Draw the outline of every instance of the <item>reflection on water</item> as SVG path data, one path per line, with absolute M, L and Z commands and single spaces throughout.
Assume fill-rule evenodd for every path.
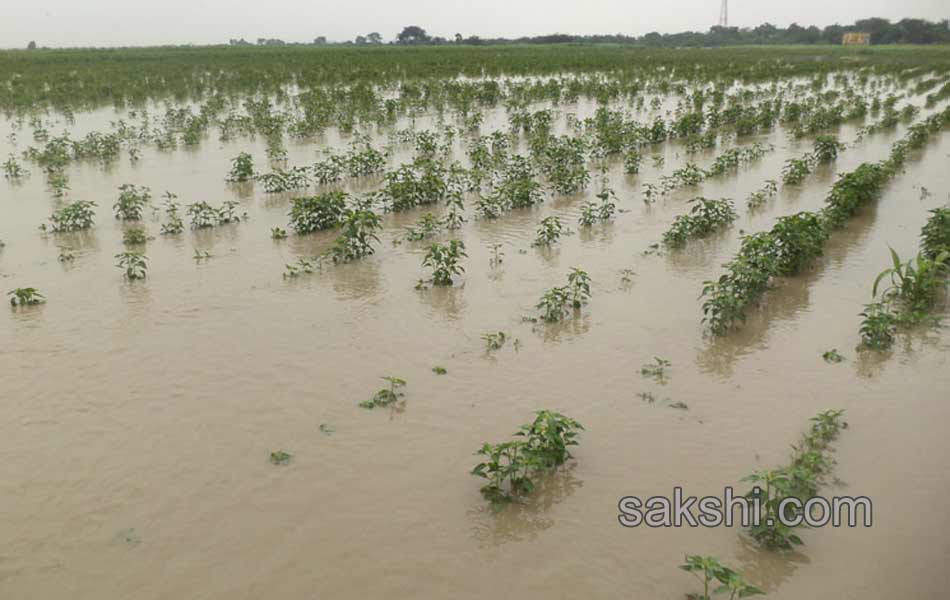
M 557 471 L 540 475 L 535 482 L 536 486 L 534 491 L 529 497 L 496 506 L 489 503 L 482 504 L 466 512 L 471 525 L 472 536 L 483 546 L 497 546 L 513 542 L 534 541 L 542 532 L 555 525 L 555 520 L 549 513 L 553 507 L 572 495 L 578 489 L 583 486 L 583 482 L 575 477 L 576 462 L 569 462 Z
M 739 563 L 738 569 L 743 575 L 744 579 L 768 593 L 774 592 L 785 582 L 802 566 L 807 565 L 811 562 L 807 556 L 798 550 L 788 550 L 782 551 L 765 549 L 748 536 L 740 533 L 737 537 L 736 549 L 736 556 Z

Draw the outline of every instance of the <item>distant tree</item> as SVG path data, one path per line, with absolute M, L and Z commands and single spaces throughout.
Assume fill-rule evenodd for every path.
M 455 37 L 455 42 L 457 43 L 461 43 L 463 39 L 461 34 L 460 33 L 456 33 L 454 37 Z
M 364 45 L 367 43 L 367 39 L 365 36 L 359 35 L 355 37 L 355 43 L 358 45 Z
M 405 27 L 398 35 L 397 40 L 398 42 L 403 44 L 424 43 L 430 41 L 430 38 L 424 29 L 415 25 Z
M 327 44 L 327 40 L 326 36 L 319 36 L 314 39 L 313 44 L 316 45 L 320 46 L 325 45 Z
M 37 46 L 35 41 L 30 41 L 27 46 L 27 49 L 30 50 L 34 50 L 38 47 Z
M 373 44 L 382 44 L 382 35 L 378 32 L 372 32 L 366 35 L 368 43 Z
M 846 28 L 838 24 L 834 24 L 825 27 L 822 32 L 821 37 L 821 42 L 827 44 L 841 44 L 844 33 L 847 31 Z

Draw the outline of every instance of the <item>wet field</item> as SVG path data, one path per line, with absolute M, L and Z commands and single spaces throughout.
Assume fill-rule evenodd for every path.
M 858 351 L 860 312 L 893 247 L 902 257 L 914 254 L 927 213 L 950 199 L 950 136 L 941 133 L 911 158 L 881 196 L 830 237 L 823 255 L 800 275 L 780 279 L 738 330 L 715 338 L 703 327 L 700 291 L 739 249 L 740 234 L 767 230 L 779 216 L 820 208 L 837 174 L 886 157 L 907 126 L 858 137 L 859 124 L 843 124 L 834 134 L 849 146 L 833 164 L 819 166 L 798 186 L 784 186 L 759 209 L 748 210 L 744 200 L 768 179 L 780 179 L 784 162 L 812 149 L 781 126 L 690 155 L 677 140 L 650 148 L 638 175 L 625 175 L 621 161 L 611 159 L 607 173 L 620 212 L 611 221 L 578 228 L 581 206 L 598 192 L 599 172 L 581 194 L 546 194 L 544 203 L 490 220 L 475 217 L 469 193 L 464 226 L 435 240 L 463 239 L 468 255 L 454 287 L 417 287 L 427 243 L 404 240 L 405 229 L 426 213 L 444 214 L 442 205 L 384 214 L 378 250 L 364 259 L 285 279 L 285 265 L 327 251 L 337 234 L 329 231 L 272 240 L 271 228 L 287 228 L 292 192 L 267 194 L 258 183 L 225 184 L 232 157 L 245 150 L 266 166 L 266 144 L 261 138 L 220 141 L 213 133 L 196 148 L 143 149 L 138 162 L 70 165 L 68 197 L 97 201 L 96 224 L 87 231 L 57 234 L 37 230 L 57 206 L 39 167 L 19 183 L 0 182 L 1 291 L 33 285 L 48 298 L 44 304 L 0 311 L 0 456 L 0 595 L 18 598 L 433 598 L 438 597 L 679 598 L 696 584 L 677 567 L 685 554 L 714 554 L 776 599 L 940 597 L 950 581 L 943 561 L 950 551 L 948 406 L 950 338 L 944 329 L 923 327 L 901 334 L 890 352 Z M 735 528 L 625 529 L 616 520 L 622 496 L 671 495 L 674 485 L 695 496 L 718 495 L 751 472 L 782 463 L 816 412 L 843 408 L 849 426 L 834 443 L 836 465 L 822 495 L 868 495 L 875 506 L 873 527 L 806 529 L 803 546 L 784 554 L 761 549 Z M 585 426 L 572 462 L 541 479 L 529 498 L 494 510 L 479 494 L 480 481 L 469 474 L 481 443 L 505 439 L 542 407 L 568 414 Z M 128 282 L 114 264 L 127 223 L 114 219 L 111 206 L 124 182 L 150 187 L 156 209 L 146 212 L 148 276 Z M 678 250 L 648 251 L 693 197 L 732 198 L 739 216 L 732 226 Z M 723 148 L 756 144 L 771 148 L 760 160 L 645 203 L 642 188 L 690 161 L 706 168 Z M 180 203 L 239 201 L 242 222 L 160 236 L 160 193 L 177 193 Z M 529 320 L 544 289 L 561 284 L 573 266 L 590 273 L 593 297 L 579 314 L 553 325 Z M 331 128 L 321 138 L 286 142 L 288 164 L 307 164 L 324 148 L 344 148 L 351 137 Z M 388 374 L 406 379 L 404 406 L 367 411 L 357 405 L 374 394 Z M 72 125 L 51 114 L 51 132 L 104 129 L 128 111 L 109 108 L 78 116 Z M 532 246 L 539 220 L 555 214 L 575 232 L 549 249 Z M 34 143 L 10 118 L 0 124 L 0 158 Z M 591 116 L 597 104 L 584 100 L 551 106 L 559 132 L 570 131 L 566 115 Z M 486 109 L 482 132 L 507 129 L 506 110 Z M 662 382 L 640 374 L 656 355 L 672 362 Z M 353 194 L 380 187 L 380 175 L 343 183 Z M 442 125 L 429 113 L 396 126 L 435 129 Z M 412 160 L 412 146 L 395 144 L 388 167 Z M 488 353 L 482 335 L 502 330 L 510 341 Z M 267 458 L 276 449 L 293 454 L 289 464 L 275 467 Z M 845 361 L 828 365 L 821 354 L 835 347 Z M 456 139 L 451 152 L 464 163 L 463 141 Z M 371 141 L 382 146 L 389 132 L 376 129 Z M 669 109 L 634 111 L 643 120 Z

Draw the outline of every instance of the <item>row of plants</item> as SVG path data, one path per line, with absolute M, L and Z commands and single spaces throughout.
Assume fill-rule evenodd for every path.
M 921 245 L 919 254 L 904 263 L 895 250 L 890 249 L 892 265 L 877 276 L 872 287 L 872 302 L 864 306 L 860 328 L 861 340 L 864 347 L 881 350 L 892 346 L 898 329 L 910 327 L 925 322 L 937 322 L 936 318 L 931 314 L 941 294 L 946 295 L 950 270 L 950 206 L 931 210 L 931 216 L 921 230 Z
M 714 281 L 706 281 L 702 291 L 704 320 L 713 334 L 722 335 L 745 320 L 747 309 L 762 298 L 775 278 L 797 274 L 822 254 L 825 242 L 832 231 L 840 227 L 862 207 L 878 197 L 887 183 L 901 171 L 910 151 L 922 148 L 928 140 L 950 122 L 950 107 L 909 128 L 907 135 L 893 145 L 888 158 L 876 163 L 864 163 L 851 172 L 840 175 L 828 194 L 825 207 L 816 212 L 806 211 L 780 218 L 771 230 L 744 236 L 737 256 L 725 266 L 727 272 Z

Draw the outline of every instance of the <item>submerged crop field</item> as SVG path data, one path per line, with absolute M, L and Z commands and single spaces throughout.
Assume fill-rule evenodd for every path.
M 950 47 L 652 49 L 603 45 L 459 47 L 305 48 L 166 48 L 0 51 L 0 283 L 10 306 L 0 316 L 0 415 L 3 419 L 0 596 L 15 598 L 323 598 L 534 597 L 625 598 L 739 597 L 879 599 L 941 597 L 947 588 L 948 406 L 950 339 L 945 329 L 950 268 Z M 782 500 L 861 495 L 873 502 L 873 526 L 632 527 L 622 499 L 673 495 L 674 486 L 695 497 L 749 494 L 769 517 L 803 516 Z

